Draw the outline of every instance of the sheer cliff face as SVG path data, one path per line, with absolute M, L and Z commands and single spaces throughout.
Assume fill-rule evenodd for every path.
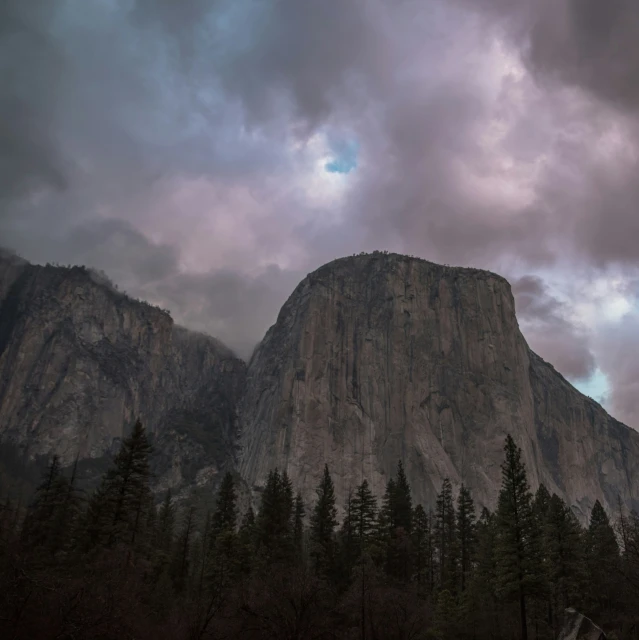
M 402 256 L 375 254 L 337 260 L 309 275 L 296 289 L 255 353 L 248 368 L 217 340 L 176 327 L 166 312 L 123 296 L 83 268 L 36 267 L 0 251 L 0 444 L 10 442 L 31 457 L 57 452 L 68 465 L 78 454 L 88 476 L 97 477 L 138 415 L 152 433 L 155 488 L 187 492 L 192 486 L 215 486 L 223 470 L 236 466 L 251 486 L 259 488 L 272 468 L 286 469 L 310 505 L 325 462 L 329 464 L 341 505 L 352 488 L 367 478 L 378 495 L 402 458 L 417 502 L 432 504 L 444 478 L 470 486 L 478 503 L 494 508 L 499 488 L 504 436 L 510 432 L 522 448 L 533 488 L 541 482 L 567 499 L 584 518 L 597 498 L 612 511 L 619 497 L 630 507 L 639 508 L 639 434 L 608 416 L 598 404 L 580 394 L 550 366 L 529 350 L 518 328 L 511 289 L 505 279 L 484 271 L 444 267 Z
M 402 256 L 376 254 L 336 260 L 311 274 L 296 288 L 250 362 L 242 408 L 241 473 L 255 488 L 263 484 L 270 468 L 285 469 L 310 501 L 325 461 L 330 465 L 339 502 L 365 477 L 378 495 L 402 458 L 417 502 L 432 504 L 445 476 L 471 487 L 479 504 L 494 507 L 498 493 L 505 435 L 511 433 L 523 450 L 532 486 L 544 481 L 550 490 L 561 494 L 585 514 L 597 498 L 612 508 L 619 493 L 627 504 L 639 505 L 639 435 L 609 417 L 599 405 L 581 395 L 548 365 L 530 351 L 519 330 L 510 287 L 505 279 L 485 271 L 444 267 Z
M 180 487 L 188 483 L 210 481 L 222 467 L 232 465 L 234 457 L 236 401 L 243 384 L 245 365 L 217 340 L 176 327 L 168 314 L 147 304 L 131 300 L 81 268 L 40 267 L 5 259 L 0 262 L 0 439 L 20 446 L 30 457 L 55 452 L 68 464 L 79 454 L 80 459 L 98 459 L 117 450 L 118 443 L 137 417 L 146 425 L 155 441 L 158 459 L 158 485 Z

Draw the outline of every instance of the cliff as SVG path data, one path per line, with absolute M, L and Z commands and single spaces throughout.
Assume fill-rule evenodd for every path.
M 237 468 L 251 487 L 259 491 L 272 467 L 285 468 L 310 505 L 325 461 L 332 471 L 340 507 L 349 491 L 366 478 L 379 496 L 402 458 L 416 501 L 431 506 L 445 476 L 457 486 L 466 482 L 479 505 L 496 506 L 505 434 L 511 433 L 523 451 L 533 489 L 541 482 L 568 500 L 583 520 L 597 498 L 612 512 L 619 496 L 630 508 L 639 508 L 639 434 L 610 417 L 597 403 L 581 394 L 547 363 L 532 352 L 519 331 L 511 288 L 504 278 L 486 271 L 447 267 L 404 256 L 377 253 L 336 260 L 311 273 L 293 292 L 247 366 L 216 339 L 175 326 L 167 312 L 124 296 L 97 274 L 80 267 L 34 266 L 14 256 L 0 252 L 0 445 L 32 460 L 56 452 L 67 465 L 79 456 L 84 477 L 97 478 L 139 415 L 152 436 L 154 489 L 186 493 L 194 486 L 215 487 L 223 470 Z
M 240 471 L 252 487 L 260 488 L 270 468 L 285 469 L 310 503 L 325 461 L 330 465 L 340 505 L 350 490 L 366 478 L 379 496 L 402 458 L 417 503 L 432 504 L 444 478 L 470 486 L 479 505 L 496 506 L 505 434 L 511 433 L 523 451 L 532 487 L 542 482 L 569 501 L 584 518 L 596 499 L 612 510 L 619 494 L 628 506 L 639 507 L 639 434 L 611 418 L 598 404 L 582 395 L 528 348 L 516 321 L 514 300 L 508 282 L 500 276 L 481 270 L 446 267 L 403 256 L 378 253 L 336 260 L 311 273 L 294 291 L 250 361 L 241 413 L 242 426 Z
M 0 256 L 0 440 L 15 446 L 29 458 L 56 452 L 67 465 L 78 455 L 90 475 L 92 460 L 97 474 L 138 416 L 148 428 L 155 449 L 154 464 L 156 489 L 172 486 L 178 490 L 194 483 L 214 482 L 221 469 L 233 467 L 235 456 L 236 408 L 245 373 L 245 365 L 217 340 L 176 327 L 167 312 L 131 299 L 87 269 L 34 266 L 4 254 Z

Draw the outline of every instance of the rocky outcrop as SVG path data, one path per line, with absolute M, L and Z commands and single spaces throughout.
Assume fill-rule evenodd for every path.
M 294 291 L 250 361 L 242 407 L 241 472 L 250 484 L 259 489 L 271 467 L 284 468 L 309 501 L 326 461 L 334 477 L 338 499 L 342 504 L 348 492 L 366 477 L 378 496 L 401 458 L 418 503 L 432 504 L 445 476 L 456 484 L 467 483 L 479 503 L 494 508 L 498 492 L 505 434 L 511 433 L 522 449 L 533 488 L 541 482 L 571 502 L 584 518 L 596 499 L 611 509 L 619 494 L 629 506 L 639 506 L 639 434 L 611 418 L 593 401 L 583 396 L 529 349 L 518 327 L 511 288 L 504 278 L 485 271 L 447 267 L 403 256 L 378 253 L 336 260 L 310 274 Z
M 325 462 L 329 464 L 341 505 L 349 490 L 366 478 L 380 496 L 399 459 L 403 460 L 416 501 L 431 506 L 445 476 L 457 486 L 466 482 L 480 505 L 495 507 L 505 435 L 510 432 L 522 448 L 533 488 L 542 482 L 569 501 L 583 520 L 597 498 L 611 511 L 620 497 L 629 508 L 639 508 L 639 434 L 608 416 L 598 404 L 578 392 L 550 366 L 530 351 L 518 327 L 511 288 L 505 279 L 486 271 L 445 267 L 409 257 L 377 253 L 333 261 L 308 276 L 294 291 L 247 366 L 216 339 L 176 327 L 167 312 L 124 296 L 100 276 L 86 269 L 31 265 L 13 255 L 0 252 L 0 441 L 30 458 L 57 453 L 67 465 L 78 455 L 84 475 L 99 475 L 138 415 L 149 429 L 154 446 L 155 488 L 185 491 L 194 486 L 214 486 L 222 470 L 236 467 L 252 488 L 259 489 L 271 468 L 285 469 L 310 504 Z
M 237 399 L 243 386 L 246 365 L 215 339 L 176 327 L 168 313 L 150 305 L 130 299 L 88 269 L 30 265 L 2 255 L 0 263 L 0 440 L 17 446 L 31 458 L 55 452 L 68 464 L 78 455 L 83 462 L 94 461 L 101 470 L 100 460 L 116 451 L 119 442 L 138 416 L 148 428 L 156 449 L 155 469 L 158 488 L 212 482 L 220 470 L 234 465 Z

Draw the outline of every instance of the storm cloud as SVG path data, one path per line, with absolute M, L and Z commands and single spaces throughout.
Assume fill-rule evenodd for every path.
M 121 288 L 169 309 L 180 323 L 214 334 L 247 357 L 300 277 L 334 257 L 372 249 L 396 250 L 446 263 L 490 268 L 512 281 L 522 328 L 532 347 L 576 383 L 603 371 L 611 383 L 610 408 L 638 427 L 639 409 L 626 400 L 639 375 L 631 366 L 611 366 L 607 337 L 639 335 L 636 313 L 639 275 L 639 165 L 639 8 L 629 0 L 477 0 L 327 0 L 321 3 L 304 0 L 109 0 L 93 3 L 8 0 L 0 8 L 0 243 L 34 261 L 81 262 L 104 270 Z

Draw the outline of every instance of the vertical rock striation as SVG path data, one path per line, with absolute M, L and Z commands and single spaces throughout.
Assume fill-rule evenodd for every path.
M 130 299 L 83 268 L 40 267 L 0 256 L 0 440 L 17 445 L 31 457 L 56 452 L 67 465 L 77 456 L 82 460 L 97 460 L 112 453 L 128 428 L 139 416 L 152 434 L 159 457 L 165 459 L 172 450 L 171 463 L 159 466 L 158 484 L 178 487 L 197 480 L 193 465 L 198 465 L 202 483 L 214 477 L 220 467 L 233 466 L 236 424 L 235 409 L 244 379 L 245 365 L 217 340 L 176 327 L 168 313 L 150 305 Z
M 259 489 L 271 468 L 285 469 L 310 503 L 325 462 L 329 463 L 341 505 L 349 491 L 367 477 L 378 496 L 402 459 L 417 502 L 432 504 L 445 476 L 456 485 L 467 483 L 480 505 L 496 506 L 505 434 L 510 432 L 522 448 L 533 488 L 541 482 L 569 501 L 583 520 L 597 498 L 612 512 L 619 497 L 629 508 L 639 508 L 639 434 L 607 415 L 597 403 L 579 393 L 551 366 L 530 351 L 518 328 L 513 297 L 507 280 L 486 271 L 446 267 L 402 256 L 377 253 L 337 260 L 310 274 L 294 291 L 247 366 L 216 339 L 175 326 L 167 312 L 127 297 L 86 268 L 40 267 L 0 251 L 0 446 L 7 442 L 30 458 L 57 453 L 67 465 L 77 456 L 96 477 L 138 415 L 153 435 L 155 488 L 187 491 L 194 486 L 215 486 L 222 470 L 236 467 L 252 487 Z
M 252 486 L 260 487 L 272 467 L 284 468 L 310 501 L 325 461 L 333 473 L 339 501 L 365 477 L 379 496 L 399 459 L 403 460 L 417 502 L 432 504 L 444 478 L 469 485 L 480 504 L 493 507 L 496 503 L 505 435 L 510 432 L 522 448 L 533 487 L 541 482 L 570 501 L 583 517 L 597 498 L 611 509 L 619 494 L 628 505 L 639 506 L 639 434 L 609 417 L 597 403 L 583 396 L 528 348 L 516 321 L 514 300 L 507 280 L 482 270 L 446 267 L 403 256 L 378 253 L 336 260 L 310 274 L 294 291 L 250 361 L 243 401 L 240 471 Z

